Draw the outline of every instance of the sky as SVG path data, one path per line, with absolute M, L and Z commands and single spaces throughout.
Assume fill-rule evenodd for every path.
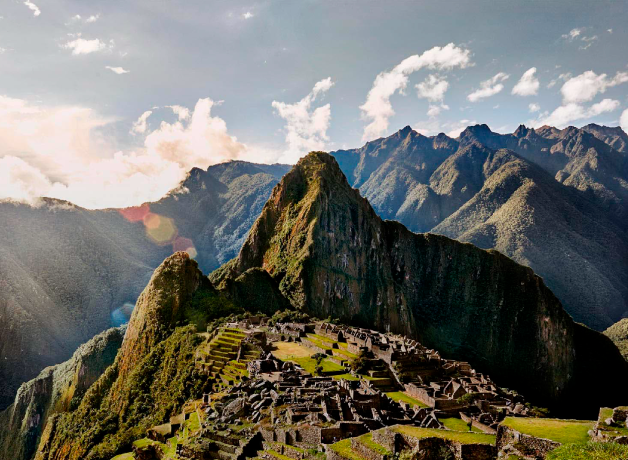
M 513 132 L 517 126 L 581 126 L 590 122 L 628 128 L 628 6 L 625 0 L 386 0 L 305 0 L 247 1 L 229 0 L 4 0 L 0 5 L 0 198 L 36 203 L 39 196 L 51 196 L 89 208 L 124 207 L 156 200 L 178 185 L 188 170 L 234 159 L 267 163 L 294 163 L 310 150 L 332 150 L 361 147 L 367 141 L 392 134 L 407 125 L 428 136 L 444 132 L 454 137 L 469 124 L 485 123 L 498 132 Z

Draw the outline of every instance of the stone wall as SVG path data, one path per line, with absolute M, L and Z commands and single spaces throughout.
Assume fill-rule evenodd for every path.
M 548 453 L 561 445 L 560 443 L 546 439 L 536 437 L 521 433 L 507 426 L 499 425 L 497 432 L 497 443 L 496 441 L 497 450 L 500 456 L 516 455 L 524 457 L 530 457 L 540 459 L 544 459 Z

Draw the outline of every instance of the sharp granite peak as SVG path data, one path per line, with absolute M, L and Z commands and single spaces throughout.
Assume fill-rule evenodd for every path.
M 275 188 L 236 258 L 211 275 L 212 282 L 219 287 L 254 268 L 267 271 L 294 307 L 303 309 L 318 317 L 337 317 L 344 322 L 407 335 L 454 358 L 468 361 L 541 402 L 568 412 L 570 399 L 591 382 L 591 375 L 614 368 L 619 376 L 628 376 L 628 365 L 608 338 L 573 322 L 554 295 L 531 269 L 520 265 L 496 251 L 488 251 L 438 235 L 413 233 L 397 222 L 383 221 L 357 189 L 351 188 L 334 157 L 323 152 L 313 152 L 300 160 Z M 613 400 L 619 396 L 610 392 L 598 397 Z M 601 404 L 597 397 L 592 407 Z

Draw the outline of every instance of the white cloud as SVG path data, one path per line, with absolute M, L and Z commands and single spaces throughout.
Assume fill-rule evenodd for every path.
M 106 66 L 105 68 L 119 75 L 130 73 L 130 71 L 123 69 L 125 68 L 120 67 L 116 67 Z
M 572 74 L 570 73 L 562 73 L 564 74 L 560 74 L 557 78 L 551 80 L 549 84 L 547 86 L 548 89 L 551 89 L 553 87 L 561 80 L 565 81 L 571 78 Z
M 72 55 L 79 55 L 88 54 L 105 50 L 113 47 L 113 42 L 109 45 L 99 39 L 93 39 L 89 40 L 80 37 L 80 34 L 78 34 L 76 39 L 70 41 L 62 45 L 62 48 L 72 50 Z
M 607 32 L 610 34 L 614 33 L 613 32 L 613 30 L 614 29 L 611 28 L 607 29 Z
M 448 81 L 443 77 L 437 75 L 431 74 L 422 82 L 416 85 L 418 92 L 418 97 L 427 99 L 431 102 L 441 102 L 443 99 L 445 94 L 449 87 Z
M 44 196 L 50 189 L 52 185 L 49 179 L 38 169 L 30 165 L 20 158 L 8 155 L 0 159 L 0 199 L 11 199 L 21 201 L 31 202 L 37 197 Z
M 0 47 L 0 55 L 5 53 L 7 50 L 6 48 Z
M 587 71 L 577 76 L 569 79 L 563 84 L 561 91 L 564 104 L 573 103 L 579 103 L 591 101 L 597 94 L 605 92 L 608 88 L 616 86 L 623 83 L 628 82 L 628 72 L 617 72 L 614 78 L 610 78 L 605 74 L 598 75 L 592 71 Z
M 482 99 L 494 96 L 500 92 L 504 89 L 504 85 L 501 83 L 509 78 L 509 75 L 503 72 L 500 72 L 491 78 L 480 83 L 480 89 L 473 92 L 468 95 L 467 98 L 470 102 L 476 102 Z
M 403 93 L 407 85 L 409 76 L 416 71 L 426 68 L 443 71 L 459 68 L 465 68 L 471 65 L 470 52 L 451 43 L 443 47 L 436 46 L 420 55 L 414 55 L 405 59 L 391 70 L 379 73 L 376 78 L 364 104 L 360 108 L 362 112 L 362 119 L 370 122 L 363 132 L 363 140 L 368 140 L 382 135 L 387 131 L 389 124 L 389 118 L 395 114 L 389 99 L 397 92 Z
M 190 112 L 188 108 L 178 105 L 173 105 L 171 106 L 165 106 L 173 111 L 173 113 L 177 115 L 179 120 L 183 121 L 189 119 L 190 116 Z
M 94 23 L 98 21 L 99 20 L 101 15 L 100 14 L 92 15 L 86 18 L 84 18 L 79 14 L 74 15 L 76 16 L 71 17 L 69 21 L 66 25 L 69 25 L 75 23 L 82 22 L 88 24 Z
M 42 13 L 41 12 L 37 5 L 28 0 L 25 0 L 24 3 L 32 12 L 33 10 L 33 15 L 37 17 L 38 16 Z
M 310 151 L 315 150 L 323 150 L 328 140 L 327 131 L 329 127 L 331 118 L 331 111 L 329 103 L 311 110 L 312 104 L 318 96 L 327 92 L 334 84 L 330 76 L 316 83 L 312 91 L 301 100 L 293 104 L 288 104 L 283 102 L 273 101 L 272 106 L 280 117 L 285 120 L 286 141 L 288 145 L 288 149 L 280 159 L 280 161 L 292 163 Z
M 430 103 L 427 114 L 431 117 L 436 117 L 444 110 L 448 110 L 450 107 L 443 103 L 444 96 L 449 87 L 448 81 L 443 77 L 437 75 L 431 74 L 422 82 L 416 85 L 418 97 L 427 99 Z
M 568 41 L 572 41 L 574 40 L 581 35 L 584 30 L 583 28 L 573 28 L 569 33 L 565 34 L 562 35 L 562 38 Z
M 271 162 L 277 159 L 277 153 L 248 147 L 229 135 L 224 120 L 210 115 L 214 102 L 210 99 L 199 99 L 187 122 L 163 123 L 155 130 L 146 134 L 142 147 L 130 152 L 116 152 L 112 143 L 98 135 L 98 128 L 105 126 L 115 120 L 102 118 L 91 110 L 79 107 L 45 107 L 30 104 L 23 100 L 0 96 L 0 198 L 9 198 L 34 203 L 40 195 L 63 199 L 88 208 L 125 207 L 159 199 L 178 185 L 192 167 L 206 168 L 210 165 L 230 159 L 240 159 Z
M 581 50 L 585 50 L 589 48 L 593 43 L 599 39 L 598 35 L 587 36 L 583 34 L 587 28 L 573 28 L 569 33 L 561 35 L 561 38 L 569 42 L 579 41 L 585 43 L 578 48 Z M 608 29 L 609 33 L 612 33 L 612 29 Z
M 538 90 L 540 86 L 539 80 L 536 78 L 535 74 L 537 70 L 536 67 L 532 67 L 524 73 L 512 90 L 512 95 L 526 96 L 530 96 L 538 94 Z
M 147 130 L 148 126 L 147 122 L 148 118 L 152 115 L 153 112 L 149 110 L 144 112 L 133 124 L 131 130 L 131 134 L 144 134 Z
M 626 132 L 628 132 L 628 109 L 625 109 L 621 115 L 620 120 L 620 125 L 622 129 Z
M 243 14 L 243 18 L 245 19 L 249 19 L 255 16 L 250 12 L 248 10 L 247 12 Z
M 530 113 L 534 113 L 540 111 L 541 108 L 539 104 L 535 103 L 530 103 L 528 107 Z
M 620 105 L 619 101 L 610 99 L 605 99 L 589 107 L 573 102 L 565 104 L 557 108 L 551 113 L 545 112 L 537 119 L 530 122 L 531 126 L 536 127 L 547 125 L 562 128 L 567 126 L 575 121 L 589 119 L 604 113 L 611 112 L 617 109 Z
M 464 119 L 457 122 L 446 122 L 442 124 L 435 120 L 431 120 L 426 122 L 419 122 L 412 128 L 421 134 L 428 136 L 431 136 L 443 133 L 450 137 L 455 138 L 459 136 L 461 132 L 469 126 L 478 123 L 474 120 Z

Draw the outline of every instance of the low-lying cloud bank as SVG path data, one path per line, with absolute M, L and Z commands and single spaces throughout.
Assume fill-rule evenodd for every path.
M 211 114 L 216 102 L 208 98 L 199 100 L 193 110 L 187 113 L 181 106 L 170 107 L 177 117 L 173 123 L 162 121 L 156 129 L 150 130 L 148 121 L 151 113 L 145 112 L 133 126 L 133 132 L 143 140 L 143 145 L 130 152 L 116 151 L 111 143 L 97 130 L 115 121 L 101 116 L 91 110 L 78 107 L 44 107 L 31 104 L 27 101 L 0 96 L 0 199 L 11 199 L 36 204 L 39 197 L 49 197 L 67 200 L 85 208 L 125 207 L 159 199 L 178 185 L 192 167 L 206 168 L 213 164 L 236 159 L 269 163 L 278 157 L 278 153 L 248 147 L 229 134 L 224 120 Z

